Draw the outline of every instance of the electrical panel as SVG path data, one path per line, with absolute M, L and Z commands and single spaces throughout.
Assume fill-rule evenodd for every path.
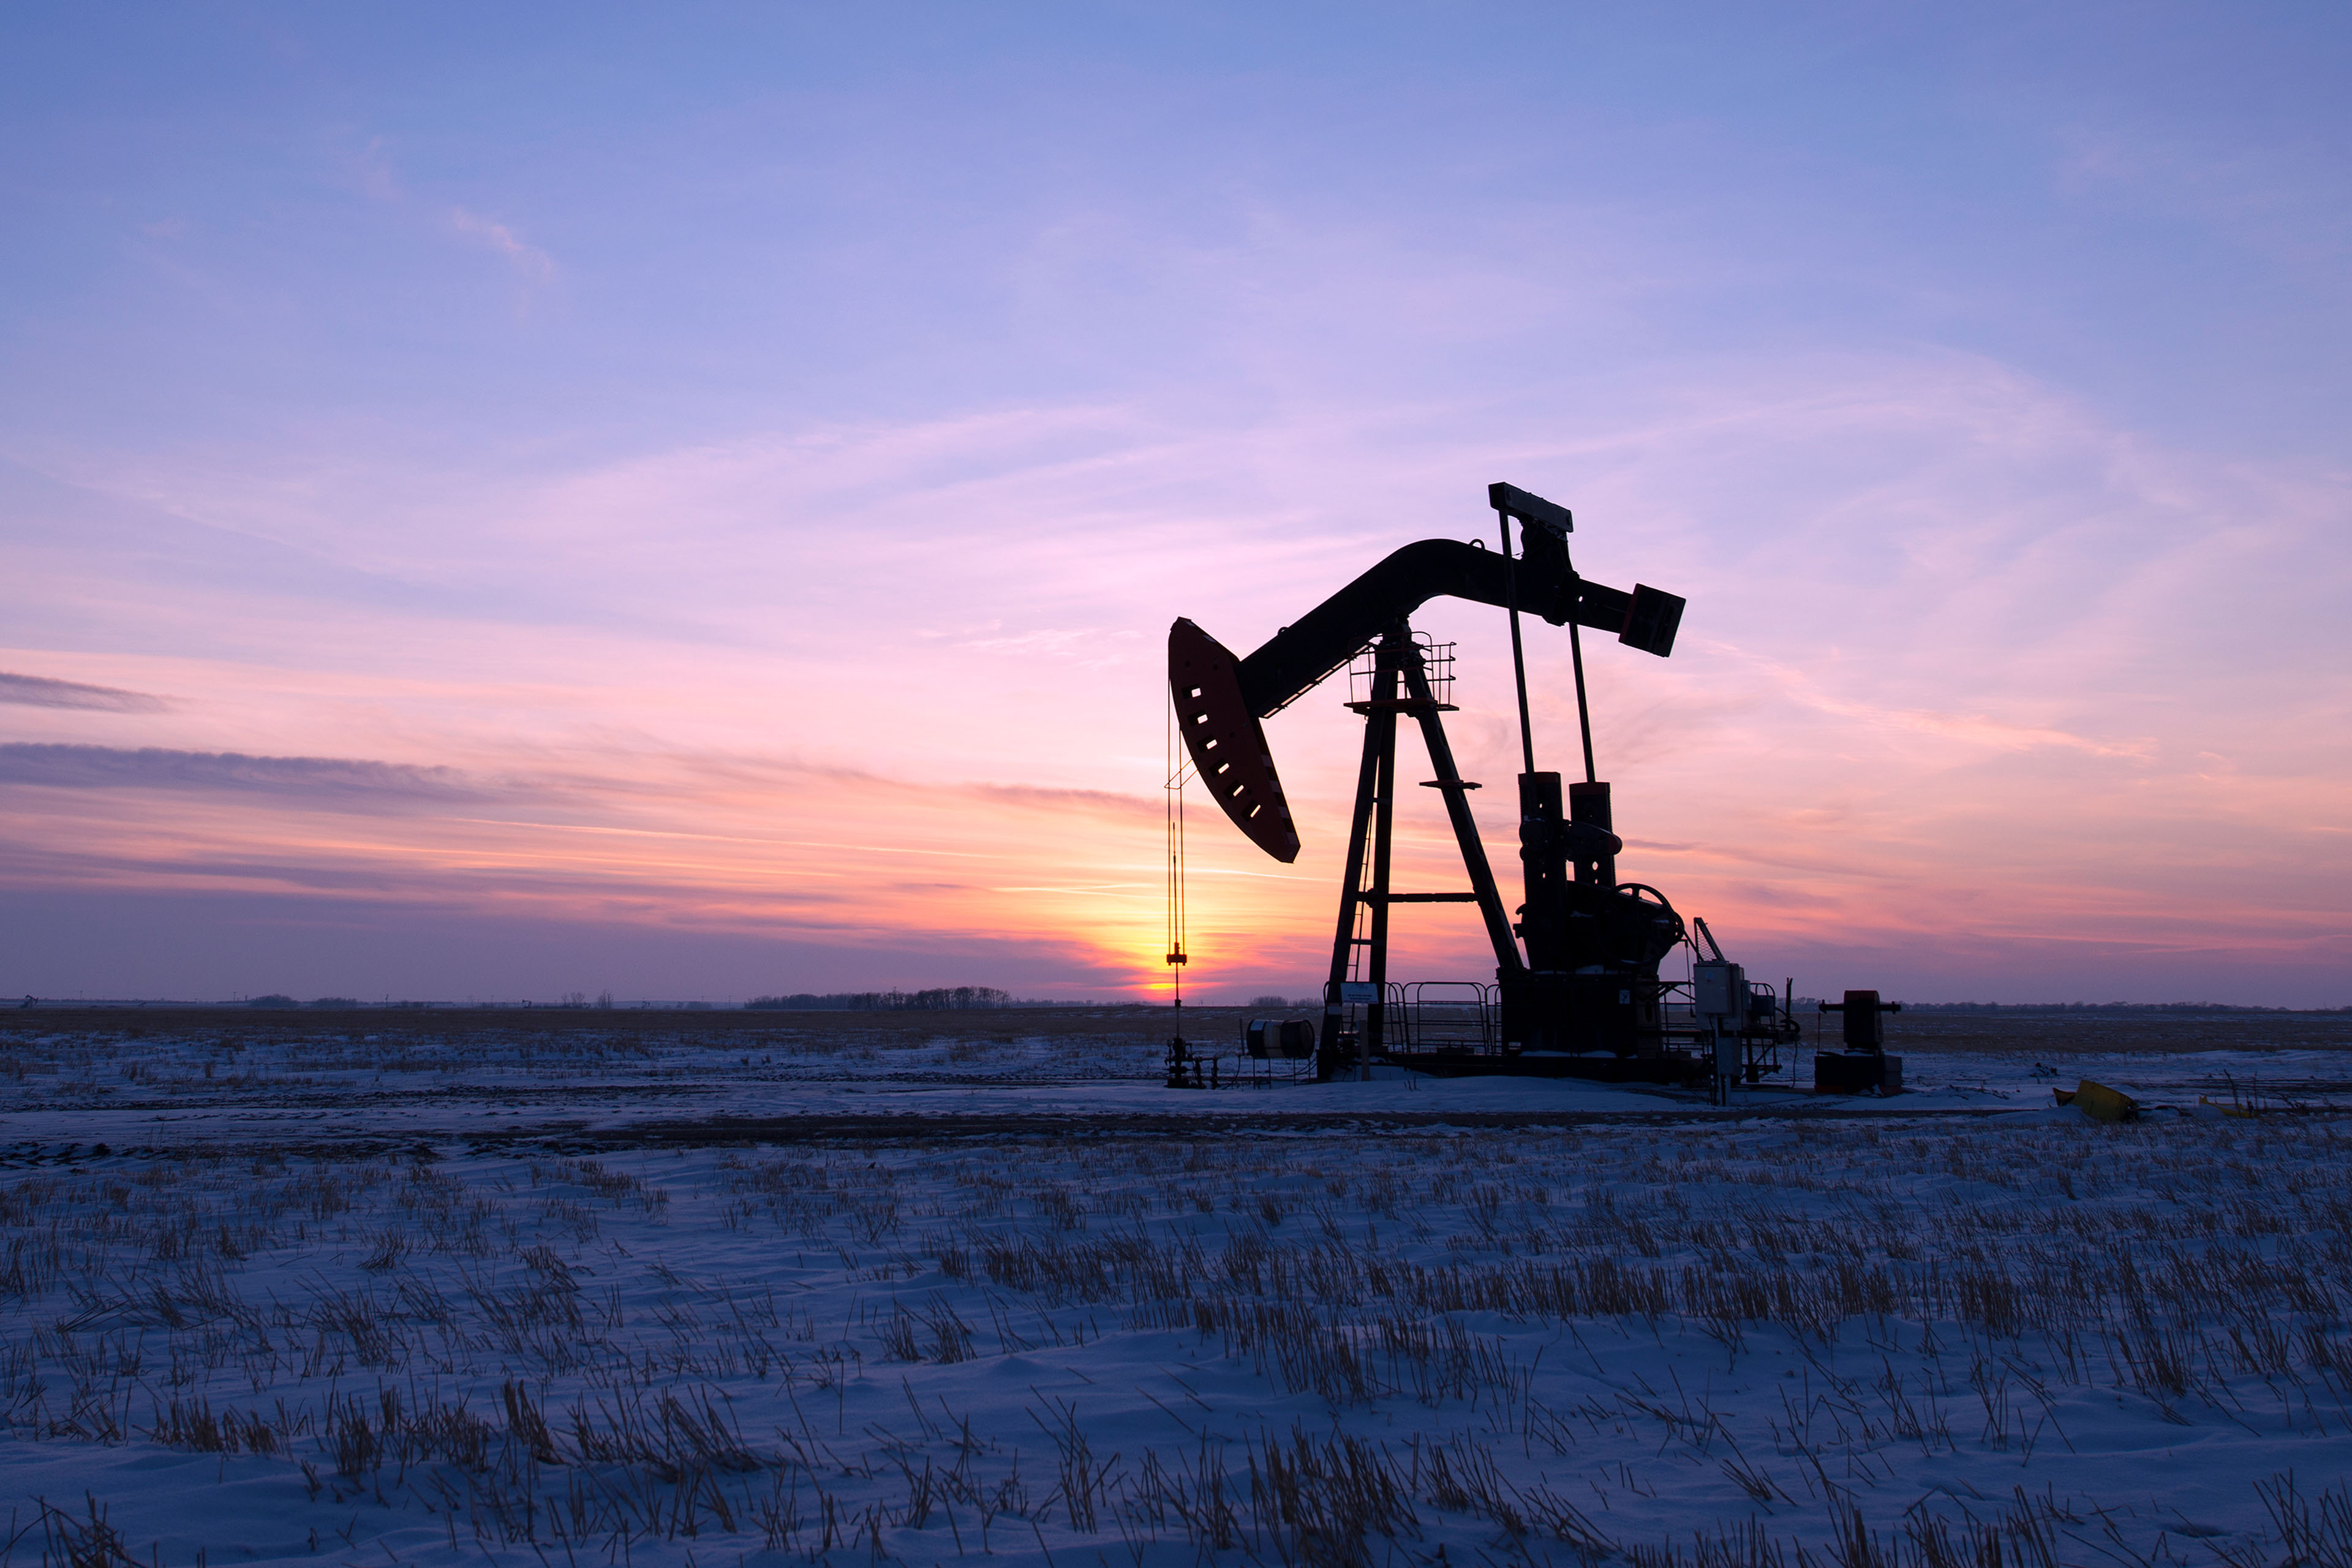
M 1700 961 L 1693 965 L 1694 1012 L 1700 1016 L 1743 1020 L 1748 1007 L 1748 988 L 1742 966 L 1722 961 Z

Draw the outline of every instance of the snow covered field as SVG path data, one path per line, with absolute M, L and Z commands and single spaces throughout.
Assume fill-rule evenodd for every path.
M 1394 1082 L 1199 1095 L 1157 1089 L 1149 1034 L 1116 1025 L 840 1032 L 785 1019 L 767 1033 L 400 1027 L 17 1024 L 0 1051 L 0 1495 L 13 1500 L 0 1563 L 950 1562 L 1093 1565 L 1486 1562 L 1769 1564 L 2352 1563 L 2352 1116 L 2309 1109 L 2230 1119 L 2195 1103 L 2230 1080 L 2318 1105 L 2347 1060 L 2329 1048 L 2069 1055 L 2053 1064 L 2187 1109 L 2111 1127 L 2053 1109 L 2041 1050 L 1914 1051 L 1916 1094 L 1881 1102 L 1759 1095 L 1727 1114 L 1689 1098 L 1574 1086 Z

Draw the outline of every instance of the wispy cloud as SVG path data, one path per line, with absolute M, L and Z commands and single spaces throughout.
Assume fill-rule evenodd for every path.
M 460 205 L 452 205 L 442 211 L 441 217 L 451 231 L 503 257 L 529 283 L 545 283 L 557 270 L 552 258 L 543 249 L 527 242 L 509 225 L 486 216 Z M 394 167 L 392 142 L 379 135 L 343 160 L 348 180 L 371 201 L 421 216 L 431 207 L 415 196 Z
M 453 230 L 478 242 L 504 258 L 526 281 L 538 284 L 549 281 L 556 271 L 554 260 L 546 251 L 526 242 L 507 225 L 481 216 L 461 206 L 451 206 L 446 216 Z
M 964 640 L 960 646 L 982 652 L 1072 661 L 1092 669 L 1131 662 L 1142 650 L 1146 636 L 1135 629 L 1092 626 L 1071 629 L 1043 628 L 1008 636 L 975 637 Z
M 172 706 L 162 698 L 133 691 L 42 677 L 0 672 L 0 703 L 45 708 L 122 712 L 159 712 Z
M 14 742 L 0 745 L 0 784 L 76 789 L 122 789 L 256 793 L 299 796 L 317 805 L 354 804 L 392 799 L 478 800 L 493 794 L 453 769 L 358 759 L 267 756 L 151 748 L 128 749 L 95 745 Z
M 2156 742 L 2149 739 L 2114 741 L 2082 735 L 2056 726 L 2014 721 L 1985 713 L 1918 708 L 1885 708 L 1824 694 L 1800 672 L 1783 667 L 1768 666 L 1769 672 L 1793 701 L 1818 711 L 1874 725 L 1935 735 L 2000 752 L 2012 752 L 2051 747 L 2077 751 L 2095 756 L 2146 761 L 2155 753 Z

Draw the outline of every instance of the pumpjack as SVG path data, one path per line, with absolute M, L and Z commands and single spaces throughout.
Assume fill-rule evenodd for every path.
M 1169 636 L 1170 685 L 1184 747 L 1199 777 L 1234 826 L 1276 861 L 1293 862 L 1301 847 L 1262 723 L 1347 666 L 1353 710 L 1366 723 L 1349 847 L 1315 1058 L 1319 1078 L 1386 1063 L 1444 1075 L 1494 1073 L 1653 1082 L 1754 1081 L 1779 1068 L 1777 1047 L 1798 1037 L 1788 1002 L 1728 963 L 1701 920 L 1691 982 L 1661 977 L 1661 963 L 1692 938 L 1691 927 L 1656 888 L 1619 879 L 1611 786 L 1596 775 L 1580 629 L 1611 632 L 1626 647 L 1661 658 L 1671 656 L 1686 601 L 1639 583 L 1629 594 L 1580 577 L 1570 560 L 1570 510 L 1507 483 L 1488 487 L 1501 546 L 1433 538 L 1402 546 L 1244 658 L 1186 618 L 1176 619 Z M 1524 769 L 1517 777 L 1523 902 L 1507 913 L 1466 796 L 1481 785 L 1460 776 L 1441 718 L 1451 703 L 1452 649 L 1414 632 L 1410 616 L 1440 595 L 1503 608 L 1508 619 Z M 1391 886 L 1399 720 L 1417 723 L 1466 874 L 1467 890 L 1400 891 Z M 1388 973 L 1389 918 L 1396 905 L 1475 903 L 1496 960 L 1493 982 L 1391 984 Z M 1537 767 L 1521 630 L 1523 611 L 1569 631 L 1585 778 L 1579 784 Z

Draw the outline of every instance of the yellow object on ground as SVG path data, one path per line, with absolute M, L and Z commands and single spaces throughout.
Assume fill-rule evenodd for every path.
M 2208 1106 L 2226 1116 L 2252 1120 L 2257 1112 L 2251 1107 L 2237 1103 L 2222 1104 L 2212 1101 L 2201 1094 L 2199 1098 L 2200 1104 Z
M 2073 1093 L 2063 1098 L 2061 1103 L 2070 1103 L 2095 1120 L 2109 1123 L 2137 1121 L 2140 1109 L 2136 1100 L 2090 1079 L 2082 1079 Z

